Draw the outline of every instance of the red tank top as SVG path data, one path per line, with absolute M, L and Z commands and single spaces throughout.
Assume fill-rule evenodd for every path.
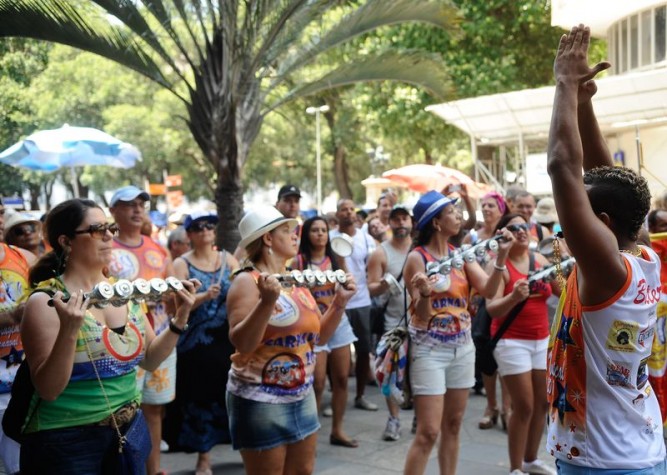
M 502 338 L 513 339 L 536 340 L 549 337 L 548 318 L 546 300 L 552 293 L 551 285 L 543 282 L 536 282 L 531 287 L 531 292 L 527 302 L 503 335 Z M 511 293 L 515 282 L 520 279 L 524 279 L 528 276 L 519 272 L 508 259 L 506 262 L 510 278 L 503 291 L 503 295 L 507 295 Z M 506 317 L 492 319 L 491 334 L 494 336 Z M 535 263 L 536 270 L 542 267 L 539 263 Z

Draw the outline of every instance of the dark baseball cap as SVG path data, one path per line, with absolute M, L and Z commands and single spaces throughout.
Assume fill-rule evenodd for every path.
M 287 196 L 298 196 L 300 199 L 301 197 L 300 191 L 298 187 L 294 185 L 284 185 L 284 186 L 280 188 L 278 195 L 278 201 Z
M 392 209 L 389 216 L 390 220 L 398 214 L 403 213 L 409 216 L 411 216 L 409 209 L 404 205 L 400 204 L 396 204 Z

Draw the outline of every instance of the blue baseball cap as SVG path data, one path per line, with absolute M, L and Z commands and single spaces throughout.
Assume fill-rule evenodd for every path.
M 434 189 L 421 196 L 413 209 L 414 220 L 416 221 L 416 228 L 421 231 L 445 206 L 456 203 L 457 199 L 448 198 Z
M 118 201 L 123 201 L 128 202 L 132 201 L 138 197 L 146 201 L 150 200 L 150 195 L 146 191 L 139 188 L 133 185 L 129 185 L 121 188 L 115 191 L 110 201 L 110 207 L 114 207 Z

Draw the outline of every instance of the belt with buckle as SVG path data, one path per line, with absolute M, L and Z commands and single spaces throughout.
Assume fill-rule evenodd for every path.
M 136 414 L 138 410 L 139 406 L 137 402 L 132 402 L 122 406 L 113 413 L 102 420 L 93 425 L 100 426 L 112 426 L 113 428 L 115 418 L 117 426 L 120 427 L 126 424 L 132 420 Z

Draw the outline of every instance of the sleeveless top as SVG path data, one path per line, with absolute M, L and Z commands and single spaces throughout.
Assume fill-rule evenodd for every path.
M 229 392 L 239 397 L 256 401 L 276 404 L 300 401 L 308 395 L 312 385 L 315 362 L 315 354 L 313 350 L 319 339 L 320 323 L 321 316 L 316 303 L 308 289 L 301 287 L 290 287 L 282 290 L 259 346 L 250 353 L 235 352 L 231 358 L 232 362 L 227 387 Z M 250 271 L 255 279 L 260 275 L 256 270 Z
M 384 294 L 388 297 L 389 302 L 386 309 L 386 314 L 394 319 L 399 319 L 404 315 L 405 309 L 404 310 L 405 301 L 403 289 L 404 285 L 404 280 L 402 274 L 407 255 L 407 253 L 402 253 L 394 248 L 387 240 L 380 244 L 385 253 L 387 262 L 387 272 L 397 279 L 401 276 L 399 283 L 401 287 L 400 291 Z M 408 306 L 410 302 L 410 296 L 406 294 Z M 383 298 L 383 304 L 387 302 L 387 297 Z
M 430 318 L 428 322 L 421 320 L 414 312 L 414 302 L 411 303 L 409 310 L 410 321 L 409 328 L 412 341 L 418 344 L 427 344 L 444 348 L 456 348 L 471 344 L 471 318 L 467 308 L 470 291 L 470 287 L 464 270 L 452 269 L 451 273 L 447 276 L 440 274 L 435 275 L 435 281 L 432 285 Z M 423 247 L 419 246 L 414 249 L 421 255 L 425 263 L 438 261 Z M 450 245 L 450 252 L 454 248 Z
M 190 351 L 200 344 L 208 345 L 214 343 L 213 336 L 206 331 L 221 327 L 227 320 L 227 313 L 226 300 L 228 291 L 231 284 L 230 277 L 231 270 L 227 264 L 226 252 L 221 252 L 221 266 L 212 272 L 199 269 L 187 259 L 183 258 L 187 265 L 189 278 L 197 278 L 203 284 L 197 292 L 204 292 L 214 284 L 220 284 L 220 292 L 217 299 L 205 301 L 190 313 L 188 324 L 188 331 L 179 337 L 178 346 L 178 352 Z
M 4 249 L 4 258 L 0 263 L 0 312 L 8 311 L 13 309 L 24 296 L 28 289 L 28 282 L 29 266 L 24 256 L 16 247 L 1 243 L 0 244 Z M 24 357 L 23 346 L 20 338 L 19 325 L 15 325 L 0 329 L 0 360 L 0 386 L 0 394 L 10 393 L 17 370 Z
M 69 382 L 61 394 L 53 401 L 40 400 L 36 391 L 33 396 L 28 414 L 33 414 L 25 431 L 30 432 L 92 424 L 100 421 L 111 414 L 95 372 L 96 367 L 112 410 L 115 411 L 124 405 L 134 401 L 140 402 L 140 393 L 136 384 L 136 367 L 144 357 L 145 349 L 145 335 L 144 316 L 139 305 L 129 302 L 127 321 L 123 334 L 118 334 L 98 321 L 88 311 L 77 337 L 72 373 Z M 60 290 L 67 293 L 60 279 L 51 279 L 38 284 L 36 291 L 47 290 L 51 291 Z M 91 355 L 95 365 L 94 369 L 90 357 Z
M 129 246 L 114 238 L 113 243 L 112 260 L 109 266 L 109 275 L 118 279 L 124 279 L 133 280 L 139 278 L 149 280 L 153 278 L 165 278 L 168 260 L 167 251 L 152 239 L 146 236 L 142 236 L 142 243 L 138 246 Z M 165 305 L 161 302 L 150 302 L 145 311 L 157 335 L 168 328 L 170 316 L 166 312 Z
M 549 337 L 548 316 L 546 301 L 548 297 L 552 295 L 551 285 L 543 282 L 534 282 L 531 288 L 530 294 L 524 306 L 515 319 L 502 336 L 501 339 L 540 340 Z M 527 278 L 527 274 L 520 273 L 508 258 L 506 262 L 510 278 L 503 290 L 503 295 L 511 294 L 515 283 L 518 280 Z M 491 335 L 494 336 L 504 321 L 506 317 L 501 317 L 492 319 L 491 328 Z M 535 265 L 535 270 L 539 270 L 542 266 L 536 262 Z
M 660 263 L 656 254 L 648 248 L 641 246 L 644 259 L 622 254 L 628 272 L 626 282 L 613 297 L 600 305 L 583 306 L 579 300 L 576 268 L 567 281 L 566 291 L 562 295 L 552 329 L 548 362 L 547 393 L 550 408 L 547 449 L 557 458 L 576 465 L 602 469 L 641 469 L 655 466 L 665 458 L 662 422 L 657 399 L 648 380 L 647 361 L 650 356 L 656 318 L 656 305 L 660 297 Z
M 335 294 L 335 283 L 326 282 L 326 284 L 319 286 L 315 286 L 310 289 L 311 294 L 315 300 L 322 315 L 326 312 L 333 301 Z M 301 270 L 308 269 L 325 271 L 328 270 L 332 270 L 333 266 L 330 258 L 327 255 L 320 264 L 306 263 L 304 260 L 304 255 L 298 254 L 294 263 L 296 269 Z

